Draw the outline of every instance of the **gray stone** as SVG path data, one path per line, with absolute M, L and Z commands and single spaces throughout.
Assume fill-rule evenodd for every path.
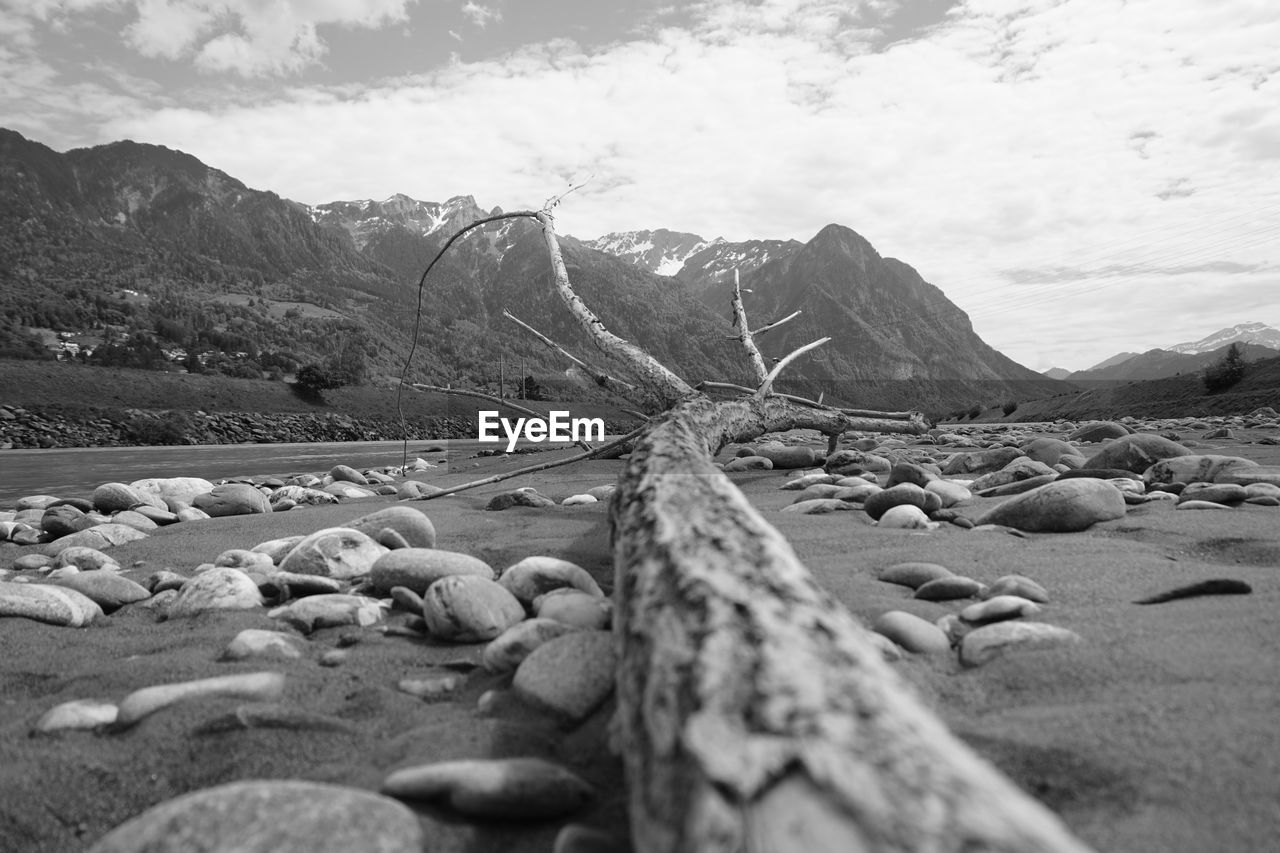
M 781 512 L 810 515 L 853 510 L 857 508 L 853 503 L 837 498 L 822 498 L 802 500 L 782 508 Z
M 335 481 L 352 483 L 363 486 L 369 484 L 368 479 L 357 470 L 347 465 L 340 464 L 334 466 L 329 472 L 329 476 Z
M 945 633 L 935 625 L 915 615 L 901 611 L 887 611 L 876 618 L 872 624 L 872 630 L 888 638 L 909 652 L 923 654 L 931 654 L 950 651 L 950 642 Z
M 937 528 L 939 524 L 930 520 L 929 516 L 921 508 L 908 504 L 903 504 L 887 508 L 876 523 L 879 527 L 889 529 L 921 529 L 932 530 Z
M 581 629 L 573 625 L 551 619 L 534 618 L 525 620 L 506 630 L 486 646 L 482 655 L 482 666 L 490 672 L 499 673 L 512 671 L 538 647 L 555 638 Z
M 990 597 L 983 601 L 965 607 L 958 614 L 963 621 L 972 624 L 984 624 L 1029 616 L 1039 613 L 1041 608 L 1035 602 L 1013 595 L 1003 594 Z
M 765 443 L 757 446 L 757 455 L 769 459 L 774 470 L 786 470 L 806 468 L 813 466 L 818 455 L 812 447 L 802 446 L 789 446 L 773 443 Z
M 60 551 L 54 561 L 54 567 L 73 566 L 82 571 L 93 571 L 105 569 L 116 569 L 120 568 L 115 558 L 98 549 L 85 546 L 69 546 Z
M 1125 517 L 1126 506 L 1123 494 L 1111 484 L 1101 480 L 1086 478 L 1077 478 L 1056 481 L 1008 499 L 989 510 L 978 521 L 978 525 L 1002 525 L 1029 532 L 1073 532 L 1086 529 L 1095 523 Z
M 214 487 L 213 483 L 203 478 L 191 477 L 173 477 L 171 478 L 148 478 L 135 481 L 129 484 L 131 488 L 140 493 L 147 493 L 157 496 L 163 501 L 174 500 L 189 504 L 196 496 L 211 491 Z
M 987 588 L 982 595 L 983 599 L 1003 595 L 1014 595 L 1038 603 L 1046 603 L 1050 600 L 1047 591 L 1037 582 L 1027 577 L 1015 574 L 1001 576 Z
M 51 538 L 56 539 L 93 527 L 97 522 L 75 507 L 68 505 L 60 505 L 44 510 L 39 525 Z
M 617 661 L 615 643 L 612 633 L 603 631 L 575 631 L 545 642 L 528 655 L 516 670 L 513 687 L 521 698 L 535 705 L 549 710 L 569 721 L 581 721 L 603 703 L 613 689 Z
M 301 652 L 294 643 L 293 636 L 282 632 L 259 629 L 245 629 L 238 633 L 223 651 L 222 660 L 241 660 L 258 657 L 279 657 L 291 659 L 301 658 Z
M 160 803 L 112 830 L 89 849 L 89 853 L 274 853 L 406 853 L 428 849 L 418 816 L 399 801 L 364 790 L 320 783 L 292 780 L 240 781 L 191 793 Z
M 603 596 L 603 591 L 586 570 L 572 562 L 551 556 L 535 555 L 523 559 L 505 569 L 497 581 L 523 605 L 529 608 L 537 597 L 555 589 L 569 587 L 597 596 Z
M 969 488 L 974 492 L 979 492 L 993 487 L 1002 486 L 1021 481 L 1048 476 L 1056 477 L 1058 472 L 1047 464 L 1025 457 L 1019 457 L 997 471 L 982 475 L 969 484 Z
M 384 607 L 378 600 L 360 595 L 334 593 L 308 596 L 269 611 L 268 616 L 285 622 L 306 633 L 324 628 L 339 627 L 351 625 L 365 627 L 375 624 L 383 618 Z
M 369 574 L 376 561 L 389 552 L 387 548 L 373 540 L 369 535 L 352 528 L 335 527 L 319 530 L 307 536 L 282 560 L 279 567 L 281 571 L 343 579 L 350 579 Z
M 725 464 L 723 470 L 727 473 L 732 473 L 750 471 L 773 470 L 773 464 L 770 460 L 761 456 L 753 455 L 749 456 L 738 457 Z
M 1081 425 L 1070 433 L 1068 440 L 1074 442 L 1095 442 L 1121 438 L 1130 434 L 1131 430 L 1119 423 L 1111 421 L 1094 421 Z
M 240 483 L 229 483 L 214 486 L 209 492 L 194 496 L 191 501 L 192 507 L 206 513 L 211 517 L 221 517 L 250 514 L 264 514 L 273 512 L 268 497 L 253 486 Z
M 49 624 L 70 627 L 83 627 L 104 614 L 99 605 L 80 592 L 47 584 L 0 582 L 0 617 L 22 617 Z
M 1141 474 L 1158 461 L 1191 455 L 1191 451 L 1181 444 L 1155 434 L 1139 433 L 1119 438 L 1107 444 L 1098 452 L 1086 460 L 1082 467 L 1088 469 L 1116 469 Z
M 492 640 L 525 617 L 524 607 L 509 591 L 496 582 L 477 575 L 451 575 L 432 584 L 423 595 L 423 616 L 430 634 L 433 638 L 462 643 Z
M 576 812 L 594 800 L 594 792 L 590 785 L 562 766 L 542 759 L 520 758 L 462 760 L 407 767 L 394 771 L 383 782 L 381 790 L 390 796 L 412 800 L 444 800 L 459 813 L 480 818 L 548 820 Z M 404 847 L 401 853 L 417 852 L 418 847 Z
M 892 463 L 887 459 L 881 456 L 857 450 L 843 449 L 837 451 L 829 456 L 824 463 L 824 469 L 826 473 L 842 476 L 856 475 L 865 472 L 877 472 L 888 473 L 892 467 Z
M 111 571 L 88 571 L 51 580 L 50 583 L 79 592 L 93 601 L 107 614 L 111 613 L 128 604 L 148 599 L 152 595 L 146 588 L 135 582 Z
M 113 546 L 146 538 L 147 534 L 129 526 L 110 523 L 103 523 L 60 538 L 42 547 L 45 553 L 56 555 L 67 548 L 81 546 L 102 550 Z
M 955 576 L 934 579 L 916 588 L 914 598 L 931 601 L 946 601 L 970 598 L 980 595 L 985 589 L 984 585 L 975 580 L 965 577 Z
M 1049 466 L 1057 465 L 1068 459 L 1072 461 L 1067 463 L 1073 467 L 1080 467 L 1084 461 L 1084 457 L 1080 450 L 1069 442 L 1047 437 L 1039 437 L 1021 446 L 1021 450 L 1029 458 Z
M 490 499 L 485 508 L 490 511 L 500 511 L 516 507 L 544 508 L 557 506 L 554 501 L 531 490 L 515 490 L 510 492 L 499 494 Z
M 927 514 L 942 508 L 941 496 L 912 483 L 902 483 L 867 496 L 864 503 L 865 512 L 874 520 L 878 520 L 889 510 L 894 507 L 907 505 L 915 507 Z
M 1011 648 L 1033 649 L 1051 647 L 1081 641 L 1080 636 L 1066 629 L 1043 623 L 1015 621 L 1005 621 L 976 628 L 964 635 L 960 642 L 959 658 L 962 665 L 971 667 L 985 664 Z
M 426 514 L 416 508 L 404 506 L 392 506 L 369 513 L 351 521 L 346 526 L 371 536 L 376 536 L 380 530 L 389 528 L 399 534 L 413 548 L 435 548 L 437 541 L 435 528 Z
M 487 563 L 475 557 L 462 553 L 423 547 L 412 547 L 392 550 L 379 557 L 371 567 L 369 581 L 373 588 L 381 594 L 386 594 L 394 587 L 405 587 L 422 596 L 433 583 L 447 576 L 468 574 L 480 576 L 492 580 L 496 573 Z
M 1217 455 L 1187 455 L 1159 461 L 1143 471 L 1143 478 L 1148 484 L 1157 483 L 1182 482 L 1190 484 L 1199 482 L 1208 483 L 1217 482 L 1221 477 L 1223 482 L 1240 484 L 1238 479 L 1228 479 L 1241 469 L 1249 469 L 1259 466 L 1256 462 L 1240 457 Z
M 903 562 L 888 567 L 878 575 L 878 579 L 884 582 L 905 586 L 915 589 L 935 579 L 955 576 L 952 571 L 939 564 L 924 562 Z
M 533 603 L 533 611 L 535 616 L 541 619 L 551 619 L 584 629 L 597 630 L 608 629 L 612 621 L 613 609 L 612 602 L 607 598 L 573 589 L 562 588 L 550 592 L 536 598 Z
M 1234 484 L 1191 483 L 1182 492 L 1179 496 L 1179 502 L 1194 500 L 1208 501 L 1226 505 L 1238 504 L 1243 502 L 1250 496 L 1243 485 Z
M 1023 454 L 1019 448 L 1002 446 L 983 450 L 957 453 L 948 458 L 942 468 L 942 473 L 947 476 L 956 475 L 980 475 L 999 470 Z
M 141 493 L 122 483 L 111 482 L 100 485 L 94 491 L 91 498 L 94 508 L 100 512 L 108 514 L 131 509 L 138 505 L 150 502 Z M 161 501 L 160 508 L 165 508 Z
M 263 599 L 258 587 L 246 573 L 238 569 L 223 567 L 216 567 L 197 574 L 181 586 L 176 597 L 166 610 L 169 619 L 188 617 L 211 610 L 248 610 L 263 607 Z

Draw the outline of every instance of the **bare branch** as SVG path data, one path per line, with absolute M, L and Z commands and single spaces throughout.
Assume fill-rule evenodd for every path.
M 541 211 L 535 216 L 543 227 L 544 238 L 550 255 L 556 288 L 564 304 L 600 350 L 626 364 L 633 370 L 647 390 L 668 406 L 680 399 L 694 393 L 691 387 L 645 351 L 609 331 L 602 322 L 585 304 L 572 289 L 554 228 L 554 219 L 548 211 Z
M 513 315 L 509 311 L 504 309 L 503 316 L 520 326 L 540 340 L 544 344 L 586 372 L 596 384 L 620 396 L 627 398 L 636 391 L 636 386 L 611 376 L 597 369 L 570 353 L 548 337 Z
M 597 457 L 622 446 L 635 439 L 647 426 L 646 424 L 623 436 L 573 457 L 541 463 L 441 490 L 413 500 L 428 500 L 491 484 L 523 475 L 562 466 Z
M 838 411 L 847 417 L 850 430 L 883 433 L 902 433 L 919 435 L 928 431 L 929 424 L 922 413 L 917 411 L 883 412 L 872 410 L 832 407 L 815 400 L 788 394 L 775 393 L 770 396 L 813 408 Z M 749 396 L 755 394 L 755 389 L 731 383 L 710 381 L 702 381 L 695 387 L 700 391 L 729 391 Z
M 799 309 L 788 316 L 765 325 L 751 332 L 753 336 L 763 334 L 778 327 L 800 315 L 802 312 Z
M 734 287 L 731 302 L 734 316 L 733 325 L 738 331 L 736 337 L 746 354 L 758 381 L 764 382 L 769 374 L 761 354 L 753 339 L 753 334 L 749 329 L 742 299 L 739 277 L 739 270 L 734 268 Z
M 830 341 L 831 337 L 825 337 L 800 347 L 778 361 L 764 379 L 762 383 L 755 393 L 756 398 L 761 398 L 770 393 L 774 380 L 787 365 L 805 353 L 818 347 Z

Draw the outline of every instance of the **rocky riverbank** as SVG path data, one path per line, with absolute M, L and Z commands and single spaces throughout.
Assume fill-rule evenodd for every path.
M 407 469 L 329 470 L 216 484 L 191 478 L 104 484 L 86 494 L 33 494 L 0 511 L 0 647 L 6 709 L 0 729 L 0 849 L 34 851 L 186 850 L 195 838 L 211 849 L 269 849 L 281 828 L 305 850 L 374 849 L 421 851 L 629 850 L 622 761 L 610 748 L 613 567 L 606 495 L 624 463 L 594 459 L 422 502 L 431 492 L 520 467 L 528 460 L 498 454 L 450 467 L 417 460 Z M 1051 809 L 1094 849 L 1178 852 L 1263 850 L 1280 829 L 1280 783 L 1274 701 L 1280 536 L 1280 416 L 1261 410 L 1236 418 L 965 426 L 904 438 L 850 434 L 832 455 L 819 435 L 799 432 L 728 449 L 717 459 L 753 506 L 786 538 L 822 588 L 873 630 L 865 639 L 958 737 Z
M 131 409 L 98 409 L 72 415 L 52 409 L 0 405 L 0 449 L 98 447 L 153 445 L 210 445 L 263 443 L 431 440 L 475 437 L 475 420 L 460 416 L 411 416 L 402 424 L 398 418 L 374 416 L 362 417 L 339 413 L 184 412 Z M 605 422 L 609 432 L 626 432 L 634 427 L 626 424 Z

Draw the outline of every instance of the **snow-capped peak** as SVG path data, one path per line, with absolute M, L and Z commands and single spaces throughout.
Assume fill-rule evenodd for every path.
M 629 261 L 649 271 L 668 276 L 674 275 L 680 271 L 689 257 L 709 247 L 723 243 L 723 239 L 718 237 L 708 241 L 695 234 L 658 229 L 609 233 L 597 239 L 583 242 L 590 247 Z
M 1199 354 L 1212 351 L 1234 343 L 1250 343 L 1280 349 L 1280 330 L 1259 322 L 1247 322 L 1219 330 L 1197 341 L 1181 343 L 1165 348 L 1172 352 L 1188 354 Z

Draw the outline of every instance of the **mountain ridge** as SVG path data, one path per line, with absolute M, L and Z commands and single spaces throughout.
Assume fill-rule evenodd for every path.
M 554 299 L 537 224 L 527 220 L 492 223 L 459 240 L 417 291 L 422 272 L 452 232 L 487 213 L 470 195 L 429 203 L 403 195 L 308 206 L 253 188 L 181 151 L 127 141 L 59 154 L 10 130 L 0 133 L 0 223 L 9 235 L 0 239 L 0 307 L 25 326 L 53 329 L 93 326 L 128 349 L 159 335 L 190 349 L 215 349 L 220 360 L 289 364 L 355 348 L 374 377 L 396 378 L 417 329 L 417 361 L 410 374 L 437 383 L 493 384 L 499 358 L 521 358 L 546 377 L 564 376 L 564 365 L 501 316 L 505 308 L 569 345 L 587 346 Z M 742 276 L 753 326 L 800 306 L 804 316 L 762 342 L 772 357 L 824 334 L 836 339 L 789 370 L 779 388 L 840 398 L 861 406 L 952 406 L 981 397 L 1020 393 L 1016 383 L 1053 383 L 990 348 L 974 333 L 966 315 L 906 263 L 880 257 L 868 241 L 846 226 L 832 224 L 807 241 L 757 240 L 731 243 L 663 229 L 612 239 L 630 258 L 598 251 L 596 242 L 560 237 L 574 287 L 607 324 L 695 382 L 704 378 L 747 382 L 746 364 L 730 340 L 724 289 L 734 268 Z M 310 303 L 327 313 L 283 310 Z

